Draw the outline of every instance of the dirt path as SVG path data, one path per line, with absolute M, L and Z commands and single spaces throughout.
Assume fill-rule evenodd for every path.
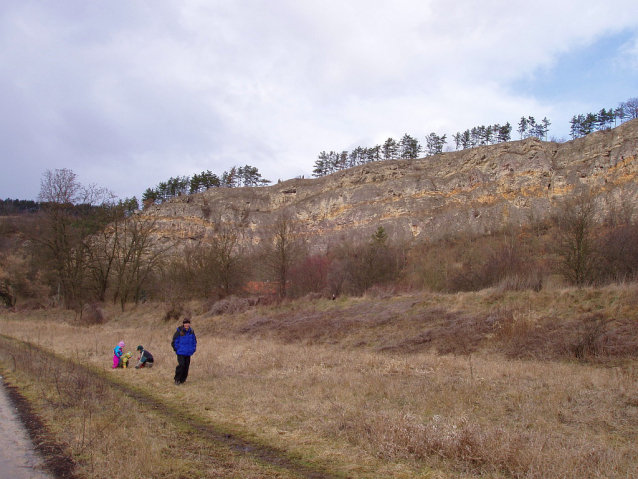
M 234 435 L 220 432 L 214 426 L 203 424 L 196 419 L 187 415 L 183 411 L 179 411 L 143 392 L 106 378 L 112 386 L 144 406 L 161 414 L 170 420 L 177 420 L 186 425 L 195 433 L 207 440 L 222 443 L 238 453 L 254 457 L 260 461 L 274 465 L 287 470 L 301 477 L 309 479 L 334 479 L 338 477 L 320 469 L 296 463 L 286 457 L 285 451 L 254 443 Z
M 336 479 L 343 476 L 333 474 L 318 466 L 303 464 L 290 458 L 286 451 L 255 443 L 228 432 L 219 430 L 215 425 L 207 424 L 195 417 L 187 414 L 182 410 L 155 397 L 150 393 L 121 383 L 109 375 L 80 364 L 62 359 L 51 353 L 34 345 L 0 335 L 0 342 L 7 350 L 17 348 L 27 348 L 30 354 L 38 357 L 34 362 L 39 364 L 56 363 L 73 371 L 73 374 L 88 374 L 109 388 L 114 389 L 127 396 L 146 409 L 154 412 L 170 422 L 176 422 L 190 430 L 189 434 L 196 436 L 211 444 L 220 444 L 240 455 L 263 464 L 269 464 L 287 472 L 285 477 L 292 477 L 312 479 Z M 14 396 L 14 401 L 22 404 L 19 410 L 22 421 L 33 426 L 32 436 L 37 435 L 40 430 L 43 434 L 37 442 L 45 444 L 51 438 L 46 435 L 46 428 L 30 409 L 26 400 L 14 389 L 10 387 L 6 390 Z M 55 472 L 55 478 L 73 478 L 73 464 L 59 449 L 58 453 L 51 451 L 43 454 L 50 462 L 44 465 Z M 20 479 L 24 477 L 33 477 L 37 479 L 44 479 L 51 476 L 17 476 L 8 476 Z M 3 464 L 0 458 L 0 471 Z M 58 460 L 59 464 L 49 463 Z
M 45 463 L 36 451 L 23 424 L 20 420 L 17 408 L 11 400 L 7 389 L 3 383 L 0 384 L 0 476 L 4 478 L 21 479 L 49 479 L 53 477 L 44 471 Z

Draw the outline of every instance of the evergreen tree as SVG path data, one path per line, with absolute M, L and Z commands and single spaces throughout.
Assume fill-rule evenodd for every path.
M 189 185 L 189 194 L 194 194 L 198 193 L 203 190 L 203 188 L 201 184 L 201 178 L 199 174 L 195 174 L 191 177 Z
M 228 188 L 236 187 L 238 183 L 238 179 L 237 168 L 233 166 L 229 171 L 223 173 L 220 182 L 220 186 Z
M 494 131 L 492 125 L 487 125 L 489 126 L 484 127 L 484 134 L 483 136 L 484 140 L 484 144 L 490 145 L 489 144 L 494 144 Z
M 439 136 L 434 133 L 430 133 L 426 138 L 426 152 L 427 156 L 431 156 L 442 153 L 444 146 L 446 142 L 446 135 Z
M 583 137 L 595 131 L 597 118 L 595 114 L 589 112 L 584 118 L 581 125 L 581 131 Z
M 238 168 L 237 172 L 238 180 L 238 184 L 251 187 L 263 186 L 271 182 L 269 180 L 263 179 L 257 168 L 249 165 L 244 165 L 246 166 Z
M 207 171 L 200 173 L 200 182 L 202 189 L 206 190 L 212 187 L 220 187 L 221 183 L 219 177 L 215 174 L 209 170 L 205 170 Z
M 126 198 L 123 200 L 119 200 L 117 207 L 122 209 L 126 215 L 131 215 L 136 211 L 140 209 L 138 199 L 134 196 L 131 198 Z
M 343 150 L 339 155 L 338 153 L 338 160 L 337 162 L 339 166 L 339 169 L 346 168 L 348 164 L 349 158 L 349 153 L 347 150 Z
M 329 173 L 333 173 L 342 169 L 342 159 L 341 155 L 334 151 L 330 151 L 329 155 L 328 168 Z
M 384 143 L 382 147 L 382 154 L 384 160 L 390 160 L 398 158 L 399 146 L 396 141 L 392 138 L 388 138 Z
M 371 148 L 367 148 L 365 154 L 366 160 L 365 158 L 366 163 L 378 161 L 382 160 L 381 159 L 381 145 L 377 145 Z
M 544 117 L 542 121 L 542 127 L 539 131 L 541 134 L 541 138 L 543 138 L 544 137 L 547 141 L 547 137 L 549 129 L 549 125 L 551 124 L 550 120 L 546 117 Z
M 479 127 L 473 127 L 470 132 L 470 146 L 473 147 L 477 146 L 481 144 L 482 135 L 481 128 Z
M 460 146 L 461 148 L 462 140 L 462 134 L 459 132 L 458 132 L 452 136 L 455 146 L 455 150 L 459 150 Z
M 315 162 L 314 167 L 312 174 L 315 177 L 321 177 L 326 175 L 327 173 L 328 154 L 324 151 L 319 153 L 318 158 Z
M 511 140 L 511 133 L 512 127 L 508 121 L 506 124 L 502 126 L 498 126 L 497 131 L 497 138 L 498 142 L 507 142 Z
M 461 144 L 463 149 L 473 148 L 472 139 L 472 135 L 470 131 L 471 130 L 467 130 L 465 131 L 464 131 L 461 137 Z
M 414 138 L 407 134 L 405 134 L 402 138 L 399 143 L 399 154 L 400 158 L 405 159 L 414 159 L 418 158 L 419 154 L 422 150 L 422 148 L 417 139 Z
M 147 188 L 143 194 L 142 197 L 142 202 L 145 208 L 152 204 L 157 203 L 160 199 L 160 195 L 158 190 L 156 189 L 151 188 Z
M 518 129 L 519 130 L 517 130 L 520 135 L 520 139 L 523 139 L 525 134 L 527 133 L 528 127 L 528 122 L 527 118 L 523 117 L 522 116 L 519 122 Z
M 359 146 L 350 152 L 349 159 L 348 167 L 353 167 L 364 163 L 364 149 Z
M 582 124 L 584 120 L 584 115 L 574 115 L 570 121 L 570 135 L 572 139 L 578 138 L 583 136 L 582 131 Z

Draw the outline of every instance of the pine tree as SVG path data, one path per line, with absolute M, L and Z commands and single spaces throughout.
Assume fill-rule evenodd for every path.
M 527 118 L 523 117 L 522 116 L 519 122 L 518 130 L 517 130 L 520 135 L 520 139 L 523 139 L 528 129 L 528 122 Z
M 398 156 L 399 147 L 396 141 L 392 138 L 388 138 L 384 143 L 382 147 L 383 160 L 389 160 L 396 159 Z
M 507 142 L 511 140 L 511 132 L 512 128 L 511 124 L 508 122 L 504 125 L 499 127 L 498 130 L 497 137 L 499 142 Z
M 315 162 L 314 167 L 312 174 L 315 177 L 321 177 L 326 175 L 328 156 L 328 154 L 324 151 L 318 154 L 318 158 Z
M 446 135 L 439 136 L 434 133 L 430 133 L 426 138 L 426 152 L 427 156 L 431 156 L 442 153 L 444 144 L 446 143 Z
M 422 149 L 417 139 L 414 138 L 407 134 L 405 134 L 402 138 L 399 143 L 399 154 L 400 158 L 405 159 L 417 159 Z

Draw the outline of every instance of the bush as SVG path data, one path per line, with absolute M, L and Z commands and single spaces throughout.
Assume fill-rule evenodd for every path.
M 90 303 L 85 305 L 82 311 L 80 318 L 80 323 L 87 325 L 102 324 L 107 321 L 107 318 L 104 311 L 98 303 Z
M 234 314 L 240 314 L 246 311 L 251 307 L 257 304 L 258 300 L 254 298 L 242 298 L 235 296 L 230 296 L 214 303 L 209 311 L 211 315 Z
M 174 305 L 169 307 L 164 316 L 163 319 L 166 323 L 172 320 L 178 320 L 181 316 L 183 312 L 183 306 L 181 305 Z

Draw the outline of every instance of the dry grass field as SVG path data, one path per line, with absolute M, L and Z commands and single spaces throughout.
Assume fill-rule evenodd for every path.
M 64 309 L 2 313 L 0 317 L 0 365 L 8 382 L 20 388 L 76 463 L 76 476 L 96 478 L 287 477 L 410 478 L 638 478 L 638 288 L 632 285 L 595 289 L 507 293 L 495 291 L 449 295 L 418 293 L 395 296 L 381 292 L 362 298 L 301 300 L 274 306 L 246 306 L 240 299 L 226 308 L 230 313 L 216 315 L 202 302 L 187 305 L 199 341 L 186 385 L 174 386 L 172 379 L 176 362 L 169 341 L 179 321 L 165 322 L 163 305 L 147 304 L 123 312 L 105 306 L 103 324 L 85 325 Z M 122 339 L 132 353 L 140 343 L 153 353 L 157 363 L 153 369 L 110 369 L 112 349 Z

